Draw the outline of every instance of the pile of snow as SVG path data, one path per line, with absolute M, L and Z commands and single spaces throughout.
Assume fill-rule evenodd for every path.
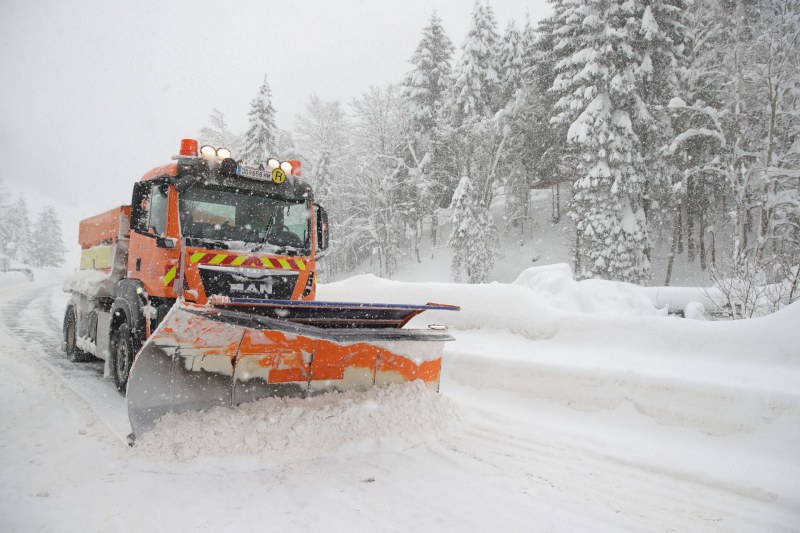
M 655 307 L 650 298 L 635 291 L 634 286 L 616 283 L 598 286 L 574 280 L 571 268 L 565 264 L 528 268 L 512 283 L 465 284 L 449 283 L 420 283 L 400 282 L 379 278 L 369 274 L 357 276 L 338 282 L 318 286 L 317 298 L 321 300 L 419 304 L 431 302 L 451 304 L 461 306 L 461 312 L 432 311 L 424 313 L 410 323 L 410 327 L 423 327 L 431 323 L 443 324 L 456 329 L 464 330 L 488 328 L 505 329 L 532 339 L 547 339 L 556 334 L 562 323 L 577 314 L 616 317 L 666 316 L 666 311 Z
M 192 412 L 179 415 L 169 414 L 160 419 L 154 429 L 141 437 L 133 448 L 137 457 L 159 460 L 187 460 L 202 456 L 255 455 L 270 463 L 287 463 L 342 453 L 371 451 L 377 448 L 403 450 L 440 436 L 461 417 L 452 400 L 428 390 L 420 381 L 406 384 L 377 388 L 364 392 L 329 393 L 305 399 L 293 398 L 267 398 L 231 409 L 216 408 L 203 412 Z
M 706 320 L 706 310 L 704 304 L 700 302 L 696 301 L 690 301 L 685 305 L 684 310 L 684 317 L 688 319 L 699 320 Z
M 112 276 L 111 273 L 98 270 L 88 269 L 72 273 L 64 282 L 63 287 L 64 292 L 73 292 L 85 295 L 89 297 L 108 297 L 114 294 L 114 286 L 119 278 Z
M 638 286 L 616 282 L 599 282 L 592 280 L 576 281 L 569 265 L 563 263 L 530 268 L 523 271 L 513 284 L 529 289 L 534 298 L 556 309 L 566 312 L 608 316 L 662 316 L 666 313 L 655 306 L 651 298 L 640 291 Z

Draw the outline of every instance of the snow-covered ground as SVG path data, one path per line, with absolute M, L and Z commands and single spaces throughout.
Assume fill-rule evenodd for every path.
M 463 312 L 422 314 L 416 323 L 447 323 L 457 340 L 447 345 L 440 395 L 414 385 L 301 400 L 265 400 L 239 408 L 169 417 L 133 448 L 126 447 L 126 406 L 110 380 L 102 378 L 102 363 L 70 364 L 60 353 L 60 322 L 66 297 L 61 291 L 62 273 L 37 271 L 37 282 L 0 282 L 0 478 L 0 531 L 312 531 L 798 531 L 800 523 L 800 304 L 768 317 L 735 323 L 678 319 L 658 307 L 665 299 L 691 296 L 625 285 L 571 280 L 567 266 L 557 265 L 524 271 L 515 282 L 475 286 L 391 281 L 363 275 L 320 287 L 320 299 L 460 304 Z

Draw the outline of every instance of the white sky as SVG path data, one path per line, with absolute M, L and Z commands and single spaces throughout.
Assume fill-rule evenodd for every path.
M 409 68 L 408 61 L 433 10 L 437 10 L 449 37 L 459 49 L 468 30 L 473 1 L 405 0 L 401 1 L 319 0 L 226 2 L 203 0 L 189 2 L 82 0 L 60 1 L 0 0 L 0 78 L 3 87 L 0 103 L 0 180 L 8 189 L 29 188 L 91 214 L 129 201 L 132 183 L 152 167 L 166 163 L 177 150 L 180 138 L 195 136 L 214 107 L 223 111 L 233 131 L 245 130 L 249 106 L 266 72 L 269 77 L 279 127 L 292 130 L 295 115 L 302 112 L 310 94 L 346 102 L 375 85 L 398 82 Z M 512 18 L 522 25 L 527 12 L 535 23 L 551 10 L 545 0 L 496 0 L 492 2 L 501 32 Z

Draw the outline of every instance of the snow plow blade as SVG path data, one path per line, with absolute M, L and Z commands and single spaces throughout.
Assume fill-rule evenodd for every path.
M 412 317 L 426 310 L 459 310 L 456 306 L 429 304 L 424 306 L 238 299 L 222 298 L 204 306 L 181 302 L 176 303 L 136 356 L 127 386 L 127 403 L 134 439 L 149 430 L 165 414 L 208 409 L 217 406 L 233 406 L 267 397 L 279 396 L 304 397 L 330 391 L 365 390 L 375 386 L 421 380 L 431 389 L 438 391 L 443 343 L 453 339 L 444 328 L 400 330 Z

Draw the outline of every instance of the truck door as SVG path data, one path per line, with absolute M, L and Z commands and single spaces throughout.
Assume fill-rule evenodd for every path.
M 176 195 L 174 189 L 162 179 L 136 183 L 132 200 L 130 244 L 128 264 L 129 277 L 141 280 L 148 294 L 155 297 L 176 298 L 174 287 L 177 280 L 177 266 L 179 254 L 176 223 L 172 223 L 170 214 L 175 212 Z

